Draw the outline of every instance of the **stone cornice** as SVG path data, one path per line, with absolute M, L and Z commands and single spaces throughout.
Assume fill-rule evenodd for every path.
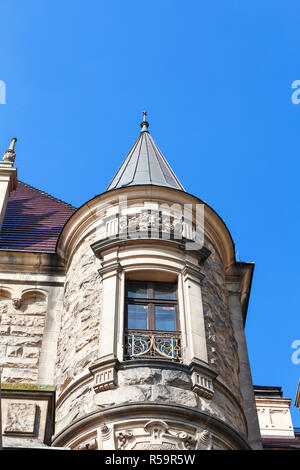
M 222 258 L 225 267 L 228 267 L 235 262 L 234 245 L 231 236 L 224 222 L 211 207 L 196 197 L 184 192 L 174 189 L 156 186 L 133 186 L 103 193 L 89 201 L 78 209 L 69 220 L 65 226 L 59 238 L 57 246 L 58 253 L 64 258 L 68 258 L 82 237 L 86 237 L 92 230 L 93 225 L 104 215 L 107 208 L 119 204 L 119 197 L 127 197 L 127 201 L 128 205 L 135 204 L 147 200 L 157 201 L 161 204 L 205 204 L 205 233 L 213 242 Z
M 158 402 L 148 403 L 142 403 L 138 402 L 134 403 L 112 406 L 99 411 L 95 411 L 76 420 L 69 426 L 54 437 L 52 444 L 54 446 L 64 446 L 80 433 L 82 433 L 98 426 L 105 422 L 111 422 L 128 418 L 132 419 L 151 418 L 158 415 L 163 416 L 166 421 L 171 420 L 194 423 L 195 425 L 209 427 L 209 429 L 216 432 L 220 435 L 236 449 L 251 450 L 245 436 L 238 432 L 232 427 L 220 419 L 205 412 L 187 407 L 182 405 L 162 404 Z
M 197 270 L 189 266 L 185 266 L 182 271 L 182 275 L 196 278 L 201 282 L 205 277 L 205 275 L 199 270 Z
M 95 374 L 100 370 L 110 366 L 114 366 L 116 371 L 130 369 L 134 369 L 144 367 L 182 371 L 191 374 L 196 371 L 204 374 L 212 380 L 215 388 L 225 394 L 234 406 L 238 406 L 242 416 L 244 417 L 244 424 L 247 429 L 247 423 L 244 415 L 244 411 L 240 403 L 236 398 L 231 391 L 223 381 L 219 379 L 217 373 L 210 368 L 208 364 L 198 360 L 194 361 L 189 364 L 185 364 L 174 362 L 155 359 L 156 360 L 142 359 L 134 361 L 129 361 L 119 362 L 116 358 L 108 357 L 110 358 L 105 357 L 95 361 L 89 368 L 89 372 L 86 372 L 77 377 L 70 383 L 69 383 L 57 399 L 56 406 L 58 407 L 73 393 L 82 386 L 92 382 Z
M 186 240 L 183 239 L 179 240 L 168 240 L 161 238 L 149 238 L 140 236 L 136 236 L 128 239 L 121 239 L 117 237 L 97 241 L 91 244 L 91 247 L 94 252 L 96 256 L 101 257 L 101 252 L 114 247 L 119 246 L 128 245 L 132 244 L 136 246 L 138 244 L 159 244 L 163 244 L 174 248 L 184 250 Z M 199 255 L 201 264 L 207 259 L 211 252 L 207 247 L 203 247 L 200 249 L 194 251 Z
M 60 406 L 70 394 L 77 390 L 80 387 L 89 383 L 90 382 L 92 382 L 93 378 L 92 374 L 89 370 L 89 372 L 85 372 L 78 376 L 73 379 L 60 394 L 56 402 L 56 408 Z
M 116 262 L 117 263 L 112 263 L 103 267 L 99 269 L 98 270 L 99 273 L 101 277 L 102 277 L 110 273 L 120 272 L 122 271 L 122 267 L 120 263 Z
M 9 188 L 8 186 L 9 192 L 10 192 L 16 189 L 17 185 L 17 168 L 13 166 L 13 163 L 5 162 L 1 161 L 0 164 L 0 181 L 7 181 L 9 184 Z
M 228 295 L 236 295 L 240 298 L 243 320 L 244 325 L 245 325 L 250 294 L 251 288 L 254 269 L 254 263 L 239 262 L 235 262 L 231 267 L 226 270 L 225 280 L 227 287 Z
M 0 250 L 0 272 L 7 273 L 29 273 L 30 275 L 41 274 L 51 274 L 55 275 L 64 274 L 65 270 L 63 260 L 55 253 L 45 253 L 22 251 Z

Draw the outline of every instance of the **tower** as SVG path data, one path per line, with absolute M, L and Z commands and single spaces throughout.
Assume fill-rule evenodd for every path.
M 14 138 L 1 163 L 2 181 L 0 252 L 0 353 L 3 447 L 8 448 L 55 447 L 75 449 L 184 449 L 261 449 L 261 442 L 244 330 L 254 264 L 236 261 L 233 241 L 225 223 L 210 206 L 185 190 L 149 133 L 145 112 L 139 136 L 105 192 L 85 203 L 78 209 L 16 179 Z
M 244 331 L 244 327 L 253 271 L 253 263 L 236 262 L 233 240 L 224 222 L 207 204 L 185 191 L 149 133 L 145 112 L 139 136 L 105 192 L 89 201 L 74 212 L 61 231 L 57 245 L 57 254 L 63 265 L 64 288 L 61 300 L 62 310 L 55 354 L 55 370 L 52 380 L 56 387 L 56 424 L 52 446 L 82 449 L 260 449 L 261 443 Z

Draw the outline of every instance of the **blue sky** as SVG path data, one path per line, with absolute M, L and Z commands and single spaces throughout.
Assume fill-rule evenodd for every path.
M 299 317 L 299 235 L 300 105 L 291 104 L 292 82 L 300 78 L 300 41 L 299 37 L 300 5 L 297 1 L 235 1 L 165 0 L 146 2 L 135 0 L 69 0 L 65 1 L 1 0 L 0 5 L 0 79 L 7 83 L 6 105 L 0 105 L 0 151 L 6 150 L 11 136 L 18 136 L 16 163 L 20 179 L 77 206 L 104 191 L 138 134 L 142 110 L 147 109 L 152 135 L 186 189 L 209 203 L 225 220 L 232 234 L 240 260 L 256 262 L 246 330 L 254 384 L 283 386 L 284 395 L 294 399 L 300 374 L 300 365 L 293 365 L 291 342 L 300 338 Z M 300 426 L 300 413 L 292 406 L 294 426 Z

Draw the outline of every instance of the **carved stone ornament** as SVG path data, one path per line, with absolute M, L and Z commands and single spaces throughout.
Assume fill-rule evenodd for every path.
M 19 298 L 12 298 L 12 303 L 15 309 L 19 309 L 21 305 L 21 299 Z
M 112 389 L 116 387 L 116 374 L 114 366 L 112 367 L 105 368 L 97 372 L 95 372 L 94 376 L 94 380 L 93 387 L 96 393 L 107 390 Z
M 5 152 L 2 159 L 3 162 L 14 163 L 16 155 L 14 149 L 16 141 L 17 143 L 17 139 L 18 138 L 14 137 L 11 139 L 11 143 L 9 147 Z
M 32 403 L 27 403 L 13 402 L 8 404 L 7 412 L 4 429 L 4 434 L 12 435 L 16 434 L 20 435 L 35 436 L 35 424 L 37 409 L 37 405 Z
M 3 156 L 2 161 L 12 163 L 14 163 L 16 155 L 14 151 L 10 149 L 9 149 L 7 150 L 6 150 Z
M 191 377 L 192 381 L 192 390 L 200 396 L 204 396 L 203 397 L 208 399 L 212 399 L 214 392 L 212 380 L 201 373 L 200 373 L 196 371 L 194 372 L 193 372 Z
M 97 440 L 92 438 L 90 439 L 85 441 L 79 444 L 75 449 L 78 450 L 97 450 L 98 448 Z
M 99 449 L 102 450 L 111 450 L 115 449 L 115 442 L 113 430 L 113 426 L 110 426 L 105 423 L 103 423 L 98 430 L 98 438 Z
M 182 215 L 174 216 L 174 214 L 166 214 L 159 210 L 149 210 L 145 209 L 137 213 L 128 215 L 120 215 L 111 220 L 108 220 L 106 224 L 106 238 L 114 236 L 118 234 L 131 233 L 135 232 L 144 234 L 149 231 L 160 232 L 171 235 L 172 234 L 176 239 L 180 239 L 183 237 L 191 240 L 195 240 L 195 229 L 194 225 L 191 221 L 183 222 Z
M 119 432 L 117 435 L 118 443 L 118 448 L 119 450 L 123 450 L 131 439 L 133 438 L 133 434 L 132 431 L 127 430 L 123 432 Z
M 177 430 L 162 420 L 150 420 L 143 425 L 129 429 L 123 429 L 115 433 L 116 449 L 121 450 L 194 450 L 199 449 L 204 450 L 208 450 L 212 448 L 212 440 L 210 432 L 206 430 L 200 430 L 195 427 L 193 432 L 179 431 L 177 426 Z

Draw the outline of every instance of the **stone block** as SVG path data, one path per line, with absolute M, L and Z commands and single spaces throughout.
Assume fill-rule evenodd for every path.
M 118 372 L 118 380 L 120 386 L 135 385 L 151 384 L 159 382 L 161 379 L 161 370 L 147 367 L 140 367 L 138 368 L 132 368 Z
M 41 344 L 41 337 L 26 337 L 12 336 L 8 338 L 7 343 L 10 346 L 35 346 L 35 347 Z
M 10 331 L 10 326 L 8 325 L 0 325 L 0 336 L 9 335 Z
M 40 354 L 40 349 L 35 347 L 24 347 L 23 350 L 23 357 L 26 358 L 38 358 Z
M 34 436 L 34 430 L 37 407 L 34 403 L 19 403 L 9 403 L 7 409 L 6 421 L 4 429 L 4 434 L 24 434 Z
M 34 336 L 43 335 L 43 327 L 22 326 L 11 326 L 11 333 L 12 335 L 21 336 Z
M 151 401 L 166 403 L 172 403 L 181 405 L 189 407 L 197 407 L 197 397 L 192 391 L 179 389 L 180 388 L 159 384 L 152 386 L 152 392 Z
M 2 377 L 2 381 L 5 382 L 11 383 L 12 382 L 17 382 L 32 383 L 36 382 L 38 373 L 37 369 L 21 368 L 13 367 L 15 368 L 4 367 L 3 370 Z
M 104 391 L 95 395 L 94 399 L 94 403 L 99 406 L 103 407 L 112 406 L 117 404 L 135 402 L 142 402 L 149 401 L 151 394 L 151 386 L 124 386 L 124 387 L 111 390 Z
M 15 357 L 22 357 L 23 353 L 23 348 L 20 346 L 8 346 L 7 349 L 7 356 L 8 358 Z
M 177 387 L 187 389 L 191 389 L 191 382 L 189 377 L 188 374 L 182 371 L 164 369 L 163 371 L 162 369 L 162 384 L 170 385 L 174 387 Z

